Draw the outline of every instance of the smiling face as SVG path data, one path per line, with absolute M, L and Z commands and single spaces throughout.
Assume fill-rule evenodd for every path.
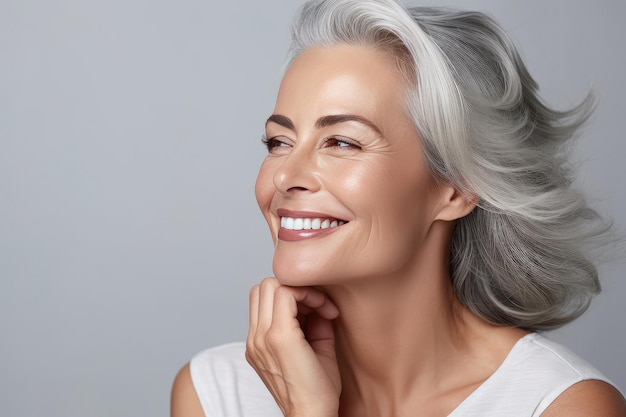
M 290 66 L 282 81 L 273 115 L 267 120 L 266 131 L 269 152 L 260 169 L 256 184 L 257 201 L 269 225 L 275 244 L 273 267 L 275 275 L 284 285 L 324 285 L 398 274 L 422 260 L 423 247 L 432 224 L 440 215 L 447 195 L 445 187 L 437 187 L 427 168 L 418 134 L 406 115 L 405 96 L 406 83 L 390 56 L 373 48 L 357 46 L 311 47 L 301 53 Z

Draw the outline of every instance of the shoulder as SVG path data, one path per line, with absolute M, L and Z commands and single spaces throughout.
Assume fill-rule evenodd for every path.
M 601 372 L 567 348 L 538 334 L 526 338 L 527 346 L 527 354 L 531 356 L 523 362 L 525 366 L 531 366 L 535 368 L 531 374 L 540 374 L 544 369 L 548 373 L 534 383 L 540 386 L 541 379 L 549 380 L 539 408 L 543 410 L 542 417 L 557 417 L 561 416 L 574 417 L 578 416 L 585 417 L 626 417 L 626 405 L 621 394 Z
M 526 336 L 520 342 L 520 349 L 516 356 L 519 371 L 527 374 L 530 379 L 540 376 L 550 382 L 550 386 L 556 387 L 561 386 L 563 390 L 576 383 L 587 380 L 598 380 L 610 383 L 606 376 L 588 362 L 566 347 L 539 334 L 535 333 Z
M 205 350 L 195 355 L 192 360 L 179 371 L 174 381 L 172 388 L 170 408 L 172 417 L 204 417 L 208 399 L 204 395 L 215 383 L 215 379 L 219 379 L 219 375 L 224 373 L 224 368 L 228 367 L 231 371 L 244 365 L 240 359 L 243 355 L 243 344 L 234 343 Z
M 598 380 L 585 380 L 575 384 L 563 392 L 545 411 L 541 417 L 559 417 L 563 416 L 572 417 L 626 417 L 626 401 L 619 391 L 614 387 L 606 382 Z
M 178 373 L 173 384 L 171 396 L 170 409 L 171 417 L 205 417 L 204 413 L 198 397 L 195 390 L 191 379 L 189 362 Z
M 196 386 L 219 381 L 223 382 L 230 377 L 253 375 L 253 370 L 248 364 L 245 358 L 245 343 L 231 343 L 207 349 L 196 354 L 190 361 L 190 372 L 192 380 Z
M 606 412 L 602 408 L 595 414 L 578 405 L 581 401 L 588 407 L 600 406 L 597 403 L 606 403 L 607 408 L 618 406 L 623 399 L 617 390 L 604 375 L 587 362 L 565 347 L 538 334 L 532 333 L 519 340 L 498 370 L 461 404 L 456 415 L 483 417 L 487 416 L 520 415 L 551 417 L 566 416 L 570 417 L 581 416 L 626 417 L 618 412 Z M 566 406 L 577 408 L 583 414 L 571 414 Z
M 180 399 L 186 402 L 188 407 L 192 407 L 192 411 L 188 413 L 184 412 L 177 414 L 172 413 L 172 417 L 194 417 L 227 415 L 231 417 L 267 417 L 282 416 L 278 407 L 261 380 L 245 358 L 245 343 L 232 343 L 204 350 L 194 356 L 188 365 L 182 369 L 174 384 L 172 400 L 172 411 L 176 407 Z M 191 414 L 199 410 L 201 414 Z

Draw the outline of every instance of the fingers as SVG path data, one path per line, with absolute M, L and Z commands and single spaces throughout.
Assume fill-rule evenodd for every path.
M 274 278 L 266 278 L 259 284 L 253 287 L 250 292 L 250 325 L 248 335 L 248 341 L 250 349 L 261 347 L 267 343 L 281 345 L 285 343 L 305 344 L 312 336 L 304 333 L 302 325 L 311 317 L 316 316 L 327 321 L 333 320 L 339 315 L 339 311 L 335 304 L 320 290 L 310 287 L 295 287 L 283 286 Z M 332 338 L 332 324 L 323 326 L 324 334 L 320 333 L 320 326 L 305 326 L 315 332 L 314 339 Z
M 281 286 L 275 278 L 265 278 L 259 285 L 259 296 L 257 331 L 265 333 L 272 324 L 273 318 L 273 310 L 274 300 L 276 289 Z
M 297 318 L 298 313 L 309 314 L 314 310 L 319 316 L 331 321 L 339 316 L 339 311 L 335 304 L 322 292 L 312 287 L 290 287 L 281 285 L 275 278 L 266 278 L 259 284 L 253 287 L 250 293 L 250 327 L 258 330 L 265 331 L 275 322 L 275 317 L 279 319 L 280 324 L 291 323 L 291 320 Z
M 314 315 L 309 318 L 307 325 L 307 339 L 311 345 L 317 344 L 328 341 L 331 342 L 333 347 L 335 338 L 333 326 L 331 321 L 323 318 L 319 316 Z
M 290 327 L 300 327 L 300 323 L 297 319 L 299 314 L 308 316 L 314 312 L 321 317 L 327 320 L 333 320 L 339 315 L 339 311 L 333 302 L 324 294 L 318 290 L 308 287 L 292 287 L 280 286 L 275 289 L 274 298 L 272 326 L 278 329 L 287 329 Z
M 294 291 L 294 297 L 297 303 L 311 308 L 320 316 L 331 321 L 339 316 L 339 311 L 335 304 L 330 300 L 326 294 L 316 289 L 309 287 L 298 287 L 292 288 Z
M 304 411 L 304 415 L 335 415 L 341 390 L 341 381 L 334 349 L 333 327 L 332 322 L 339 314 L 338 308 L 322 291 L 309 287 L 295 287 L 283 286 L 274 278 L 267 278 L 250 290 L 250 325 L 246 349 L 246 358 L 266 385 L 285 415 L 293 415 L 292 410 Z M 305 316 L 307 336 L 300 323 Z M 319 410 L 335 410 L 331 413 L 321 413 Z
M 250 324 L 249 329 L 257 329 L 258 320 L 259 298 L 259 294 L 260 290 L 259 285 L 255 285 L 251 290 L 249 296 L 249 322 Z

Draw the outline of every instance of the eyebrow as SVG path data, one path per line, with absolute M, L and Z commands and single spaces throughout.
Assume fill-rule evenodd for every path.
M 273 122 L 279 125 L 291 130 L 295 132 L 296 131 L 295 126 L 291 119 L 286 116 L 278 114 L 272 114 L 267 120 L 265 125 L 267 126 L 268 123 Z
M 329 115 L 320 117 L 315 123 L 315 127 L 319 129 L 330 126 L 342 123 L 353 121 L 363 124 L 381 136 L 381 130 L 373 123 L 364 117 L 352 114 L 339 114 L 337 115 Z M 278 114 L 273 114 L 267 119 L 266 125 L 271 122 L 273 122 L 279 125 L 296 132 L 295 125 L 291 119 L 286 116 Z

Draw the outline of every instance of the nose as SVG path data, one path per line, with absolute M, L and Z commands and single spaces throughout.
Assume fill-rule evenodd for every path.
M 298 146 L 297 143 L 288 154 L 281 158 L 279 165 L 274 173 L 273 180 L 275 186 L 278 191 L 284 194 L 288 194 L 298 192 L 314 192 L 320 190 L 319 173 L 319 167 L 317 163 L 317 159 L 314 151 L 305 146 Z

